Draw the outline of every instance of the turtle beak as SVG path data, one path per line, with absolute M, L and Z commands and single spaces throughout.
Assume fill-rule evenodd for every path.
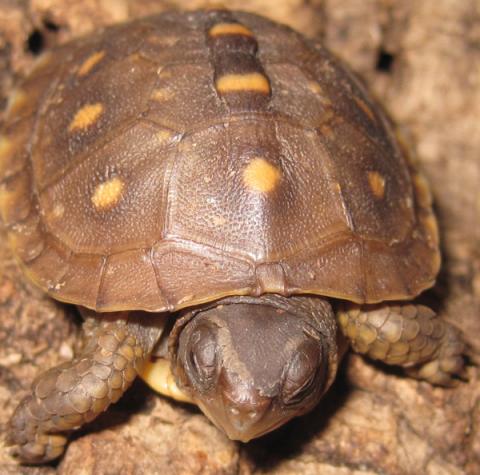
M 224 393 L 221 402 L 217 398 L 214 404 L 210 404 L 206 401 L 196 401 L 202 410 L 213 423 L 219 428 L 224 431 L 231 440 L 238 440 L 244 442 L 248 441 L 274 429 L 276 425 L 269 424 L 269 415 L 272 403 L 272 399 L 267 397 L 262 397 L 254 390 L 248 397 L 244 397 L 232 399 Z M 271 428 L 267 427 L 269 425 L 273 426 Z
M 258 437 L 259 433 L 263 431 L 262 419 L 269 410 L 271 403 L 270 398 L 262 398 L 259 396 L 255 402 L 245 402 L 225 401 L 224 409 L 226 416 L 226 421 L 224 429 L 230 439 L 235 440 L 239 440 L 243 442 L 247 442 L 253 438 Z

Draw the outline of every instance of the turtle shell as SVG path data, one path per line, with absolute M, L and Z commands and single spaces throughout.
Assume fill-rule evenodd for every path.
M 324 47 L 283 26 L 254 15 L 239 12 L 209 11 L 163 14 L 112 27 L 60 47 L 42 57 L 9 100 L 6 123 L 0 139 L 0 208 L 11 244 L 27 275 L 55 298 L 101 311 L 140 309 L 151 311 L 171 310 L 231 295 L 310 293 L 362 302 L 412 298 L 433 283 L 439 267 L 438 235 L 427 186 L 402 151 L 388 121 L 357 80 Z

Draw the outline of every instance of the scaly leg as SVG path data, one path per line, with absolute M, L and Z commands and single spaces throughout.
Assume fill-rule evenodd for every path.
M 359 306 L 351 304 L 338 311 L 338 321 L 343 332 L 350 340 L 354 350 L 387 364 L 406 367 L 409 375 L 437 385 L 449 386 L 454 383 L 453 376 L 463 376 L 464 362 L 462 355 L 464 347 L 460 331 L 438 316 L 430 309 L 422 305 L 406 304 L 384 304 Z
M 55 459 L 63 453 L 69 432 L 94 419 L 112 403 L 117 401 L 132 383 L 162 332 L 162 321 L 158 322 L 158 326 L 151 326 L 153 321 L 152 316 L 143 315 L 139 312 L 96 315 L 92 312 L 93 318 L 88 319 L 84 324 L 86 341 L 83 351 L 74 359 L 49 370 L 39 376 L 32 385 L 32 392 L 22 400 L 16 409 L 10 421 L 9 441 L 17 446 L 16 451 L 22 461 L 29 463 L 42 463 Z

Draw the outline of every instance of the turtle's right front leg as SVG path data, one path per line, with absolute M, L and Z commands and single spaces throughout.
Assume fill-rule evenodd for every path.
M 444 320 L 438 317 L 432 310 L 425 306 L 407 303 L 394 304 L 386 302 L 381 304 L 367 305 L 344 304 L 338 311 L 339 326 L 350 341 L 354 350 L 387 364 L 403 366 L 410 376 L 438 385 L 449 386 L 454 385 L 454 378 L 464 376 L 464 362 L 463 355 L 465 347 L 460 331 Z
M 69 432 L 94 419 L 112 403 L 117 401 L 132 383 L 162 333 L 162 328 L 150 326 L 153 316 L 143 315 L 139 312 L 131 313 L 125 312 L 99 315 L 85 322 L 86 344 L 81 354 L 71 361 L 51 369 L 40 375 L 33 383 L 31 393 L 21 401 L 10 420 L 9 441 L 16 446 L 16 452 L 23 462 L 32 463 L 42 463 L 55 459 L 63 453 Z

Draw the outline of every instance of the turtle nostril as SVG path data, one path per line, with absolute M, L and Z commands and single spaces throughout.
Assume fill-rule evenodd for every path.
M 252 407 L 242 407 L 242 405 L 228 405 L 227 410 L 230 419 L 234 425 L 238 429 L 247 427 L 257 422 L 261 418 L 264 411 L 257 408 L 253 409 Z

